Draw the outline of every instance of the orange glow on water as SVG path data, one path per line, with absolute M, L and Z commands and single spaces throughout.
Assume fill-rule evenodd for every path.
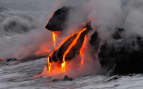
M 38 49 L 35 53 L 36 55 L 40 55 L 49 53 L 50 49 L 49 51 L 48 43 L 44 43 L 40 46 L 39 51 Z
M 4 61 L 4 59 L 0 58 L 0 61 Z

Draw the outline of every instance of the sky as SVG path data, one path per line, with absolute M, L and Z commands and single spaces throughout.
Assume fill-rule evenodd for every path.
M 3 6 L 1 7 L 10 8 L 16 10 L 33 10 L 31 11 L 36 10 L 47 10 L 48 8 L 52 8 L 52 7 L 54 3 L 54 1 L 57 1 L 55 0 L 0 0 L 0 7 Z

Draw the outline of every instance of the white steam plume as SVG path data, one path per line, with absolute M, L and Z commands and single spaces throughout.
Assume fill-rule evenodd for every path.
M 120 27 L 126 28 L 125 29 L 127 33 L 126 35 L 130 35 L 131 33 L 143 35 L 143 29 L 142 31 L 143 25 L 143 1 L 141 0 L 64 0 L 64 2 L 60 5 L 63 6 L 67 6 L 75 8 L 70 13 L 67 26 L 70 28 L 76 28 L 77 24 L 81 24 L 83 22 L 87 21 L 87 18 L 91 20 L 92 22 L 92 26 L 97 28 L 99 29 L 97 29 L 101 37 L 101 38 L 105 39 L 110 39 L 111 35 L 115 30 L 115 28 Z M 75 31 L 70 29 L 68 32 Z

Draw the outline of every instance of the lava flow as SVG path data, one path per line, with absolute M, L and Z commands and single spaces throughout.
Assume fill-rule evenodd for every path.
M 87 27 L 83 27 L 82 29 L 79 30 L 81 31 L 71 34 L 64 39 L 57 47 L 56 44 L 56 37 L 54 32 L 52 33 L 53 35 L 53 43 L 55 48 L 51 52 L 47 58 L 47 65 L 45 65 L 42 73 L 41 76 L 47 76 L 59 74 L 68 72 L 69 70 L 70 69 L 68 64 L 70 64 L 70 61 L 66 61 L 68 60 L 67 54 L 68 55 L 72 49 L 77 45 L 82 36 L 83 40 L 82 38 L 83 41 L 81 41 L 81 45 L 79 51 L 79 55 L 80 53 L 81 59 L 79 65 L 83 65 L 84 63 L 84 51 L 87 39 L 87 34 L 83 35 L 84 31 L 86 33 L 85 31 L 87 30 Z M 61 46 L 65 45 L 63 44 L 70 40 L 73 36 L 75 36 L 74 38 L 67 47 L 63 54 L 59 55 L 63 58 L 59 60 L 62 60 L 61 61 L 57 60 L 59 61 L 54 62 L 56 61 L 52 61 L 52 59 L 50 59 L 59 48 L 61 48 Z
M 84 63 L 84 54 L 85 46 L 87 42 L 87 34 L 84 38 L 84 41 L 80 50 L 81 61 L 80 64 L 83 65 Z
M 66 59 L 65 61 L 66 56 L 69 52 L 73 46 L 76 46 L 74 45 L 78 42 L 77 41 L 81 35 L 81 33 L 85 31 L 87 28 L 83 28 L 77 35 L 73 42 L 72 42 L 68 48 L 65 52 L 63 56 L 62 71 L 65 72 L 66 72 Z
M 56 47 L 56 36 L 55 32 L 52 32 L 52 36 L 53 40 L 54 48 Z

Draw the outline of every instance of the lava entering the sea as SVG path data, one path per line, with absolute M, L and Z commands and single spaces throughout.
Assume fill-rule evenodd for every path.
M 71 34 L 64 39 L 56 46 L 56 34 L 53 32 L 52 31 L 53 44 L 55 48 L 50 52 L 48 57 L 47 58 L 47 65 L 45 65 L 43 71 L 40 75 L 43 76 L 49 76 L 59 74 L 66 74 L 69 70 L 70 72 L 70 67 L 71 63 L 70 63 L 73 58 L 78 55 L 80 55 L 80 58 L 78 66 L 79 64 L 80 68 L 83 64 L 84 66 L 84 51 L 87 41 L 87 36 L 88 38 L 87 34 L 91 29 L 88 25 L 83 27 L 77 31 L 79 32 L 73 33 Z

